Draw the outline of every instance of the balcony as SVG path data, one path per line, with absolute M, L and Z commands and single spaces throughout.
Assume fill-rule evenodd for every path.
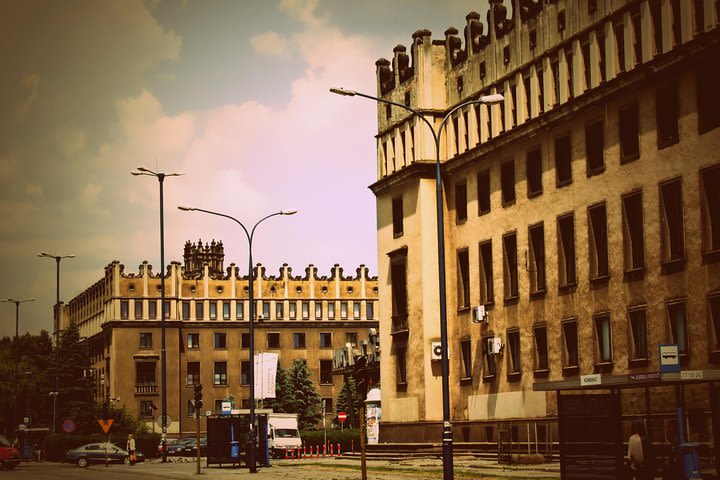
M 135 396 L 158 396 L 158 385 L 154 384 L 147 385 L 135 385 Z
M 409 333 L 408 318 L 408 313 L 392 315 L 391 336 L 395 339 L 399 339 L 407 337 Z

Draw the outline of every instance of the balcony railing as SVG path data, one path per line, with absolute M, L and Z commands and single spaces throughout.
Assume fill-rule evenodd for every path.
M 135 395 L 158 395 L 158 385 L 135 385 Z
M 396 337 L 407 336 L 409 332 L 408 317 L 408 313 L 393 315 L 392 318 L 391 336 Z

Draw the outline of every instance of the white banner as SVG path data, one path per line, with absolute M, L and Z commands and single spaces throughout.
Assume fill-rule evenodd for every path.
M 255 395 L 257 399 L 275 398 L 275 390 L 277 366 L 279 354 L 266 352 L 255 355 L 254 363 L 255 375 Z

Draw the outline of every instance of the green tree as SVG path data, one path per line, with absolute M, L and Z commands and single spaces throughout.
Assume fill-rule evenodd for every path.
M 85 371 L 90 369 L 88 346 L 87 342 L 81 341 L 78 328 L 73 325 L 62 331 L 60 337 L 59 351 L 62 362 L 59 374 L 59 392 L 57 403 L 58 421 L 65 419 L 73 419 L 78 429 L 78 433 L 91 433 L 97 430 L 98 409 L 94 399 L 94 391 L 91 377 L 85 375 Z
M 359 409 L 361 400 L 356 390 L 355 382 L 352 376 L 347 376 L 344 382 L 341 390 L 336 401 L 336 413 L 343 411 L 347 413 L 350 423 L 350 425 L 355 426 L 359 425 Z
M 315 427 L 322 418 L 323 413 L 322 400 L 316 389 L 314 384 L 311 379 L 311 373 L 304 360 L 296 359 L 292 364 L 287 375 L 288 379 L 288 385 L 290 394 L 284 395 L 287 399 L 288 412 L 298 414 L 299 429 L 307 429 Z

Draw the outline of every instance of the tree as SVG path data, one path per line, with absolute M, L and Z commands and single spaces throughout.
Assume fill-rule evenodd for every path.
M 293 362 L 288 373 L 287 385 L 289 394 L 283 395 L 287 400 L 288 412 L 298 414 L 299 429 L 306 429 L 315 427 L 322 418 L 323 414 L 322 400 L 310 378 L 311 374 L 304 360 L 296 359 Z
M 91 377 L 85 375 L 85 371 L 89 370 L 90 362 L 87 342 L 81 341 L 77 326 L 72 325 L 61 332 L 59 348 L 61 358 L 63 359 L 59 374 L 59 393 L 57 401 L 58 422 L 64 419 L 73 419 L 80 433 L 90 433 L 96 431 L 98 412 L 97 406 L 94 400 L 94 392 Z
M 359 409 L 361 400 L 357 393 L 354 380 L 352 376 L 347 376 L 344 382 L 341 390 L 336 401 L 336 413 L 343 411 L 347 413 L 351 425 L 355 426 L 359 425 Z
M 278 363 L 276 375 L 276 397 L 272 399 L 265 399 L 265 406 L 277 413 L 290 413 L 290 398 L 292 395 L 292 391 L 288 382 L 289 380 L 287 371 Z

